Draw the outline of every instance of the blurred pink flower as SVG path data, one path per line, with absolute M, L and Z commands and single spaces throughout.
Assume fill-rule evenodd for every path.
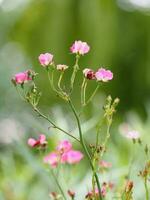
M 101 160 L 99 164 L 101 166 L 99 167 L 106 168 L 111 168 L 112 166 L 112 164 L 111 163 L 104 160 Z
M 44 67 L 50 65 L 48 64 L 52 64 L 53 56 L 53 55 L 49 53 L 44 53 L 46 54 L 40 54 L 38 58 L 41 65 L 44 66 Z
M 95 78 L 95 73 L 92 69 L 86 68 L 83 70 L 84 77 L 90 80 L 96 79 Z
M 51 152 L 51 153 L 44 157 L 43 161 L 45 161 L 43 162 L 52 165 L 50 166 L 54 168 L 57 167 L 58 163 L 59 163 L 60 157 L 57 153 L 58 152 Z
M 56 147 L 57 151 L 59 151 L 61 153 L 67 152 L 72 149 L 72 145 L 68 140 L 64 140 L 64 141 L 59 142 L 58 146 Z
M 47 143 L 46 138 L 47 137 L 43 134 L 40 134 L 38 139 L 37 140 L 33 138 L 29 138 L 27 143 L 28 143 L 29 146 L 33 147 L 41 145 L 41 146 L 46 144 Z
M 66 153 L 66 157 L 65 158 L 67 163 L 71 164 L 75 164 L 80 162 L 83 157 L 83 154 L 79 151 L 71 150 Z
M 21 72 L 16 74 L 15 76 L 12 80 L 17 84 L 23 84 L 29 81 L 30 80 L 32 80 L 30 76 L 29 75 L 28 71 L 24 71 L 26 72 Z
M 95 74 L 95 76 L 97 80 L 97 81 L 101 81 L 106 82 L 113 79 L 113 73 L 109 70 L 103 69 L 105 68 L 102 68 L 98 69 L 98 70 Z
M 60 71 L 64 71 L 69 67 L 66 65 L 62 64 L 58 64 L 57 66 L 57 70 Z
M 73 45 L 71 46 L 70 50 L 73 54 L 74 53 L 78 54 L 83 55 L 89 52 L 90 48 L 88 44 L 85 42 L 79 41 L 75 41 Z
M 140 138 L 139 132 L 135 130 L 130 130 L 132 131 L 127 132 L 125 136 L 130 139 L 136 139 Z
M 131 139 L 136 139 L 140 138 L 140 135 L 138 131 L 137 130 L 133 130 L 131 126 L 130 125 L 126 123 L 122 123 L 121 125 L 120 123 L 119 129 L 120 133 L 125 137 Z

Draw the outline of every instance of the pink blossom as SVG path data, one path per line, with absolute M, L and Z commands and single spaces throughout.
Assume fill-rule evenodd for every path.
M 95 74 L 95 76 L 97 80 L 97 81 L 101 81 L 106 82 L 113 79 L 113 73 L 109 70 L 103 69 L 105 68 L 102 68 L 98 69 L 98 70 Z
M 127 132 L 125 136 L 130 139 L 138 139 L 140 136 L 138 131 L 134 130 Z
M 56 147 L 57 151 L 59 151 L 61 153 L 67 152 L 72 149 L 72 145 L 68 140 L 64 140 L 64 141 L 59 142 L 58 146 Z
M 40 54 L 38 58 L 41 65 L 44 66 L 44 67 L 50 65 L 48 64 L 52 64 L 53 59 L 53 55 L 49 53 L 44 53 L 46 54 Z
M 74 53 L 78 54 L 83 55 L 89 52 L 90 48 L 88 44 L 85 42 L 79 41 L 75 41 L 73 45 L 71 46 L 70 50 L 73 54 Z
M 84 77 L 90 80 L 96 79 L 95 78 L 95 73 L 92 69 L 86 68 L 83 70 Z
M 41 146 L 46 144 L 47 143 L 46 138 L 46 136 L 42 134 L 38 136 L 40 137 L 37 139 L 37 140 L 33 138 L 29 138 L 28 141 L 28 145 L 32 147 L 38 146 L 41 145 Z
M 69 67 L 66 65 L 62 64 L 58 64 L 57 66 L 57 70 L 60 71 L 64 71 Z
M 132 139 L 136 139 L 140 138 L 140 135 L 138 131 L 137 130 L 133 130 L 131 126 L 130 125 L 126 123 L 123 123 L 119 126 L 119 130 L 122 135 L 127 138 Z
M 52 165 L 50 166 L 54 168 L 57 167 L 58 163 L 59 163 L 60 157 L 56 152 L 51 152 L 51 153 L 44 157 L 43 161 L 45 161 L 43 162 Z
M 23 72 L 17 73 L 13 79 L 13 81 L 17 84 L 23 84 L 29 81 L 30 80 L 32 80 L 30 76 L 29 75 L 28 71 Z
M 67 163 L 71 164 L 75 164 L 80 162 L 83 157 L 83 154 L 79 151 L 71 150 L 67 152 L 66 155 L 66 159 Z
M 111 168 L 112 166 L 112 164 L 111 163 L 104 160 L 101 160 L 99 164 L 101 166 L 99 167 L 106 168 Z

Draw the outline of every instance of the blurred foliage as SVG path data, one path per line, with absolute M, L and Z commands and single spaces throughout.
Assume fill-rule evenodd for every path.
M 43 97 L 41 101 L 41 106 L 45 112 L 50 113 L 56 121 L 66 129 L 77 131 L 71 120 L 72 116 L 66 107 L 49 89 L 43 68 L 39 66 L 37 56 L 43 52 L 52 52 L 57 63 L 63 63 L 72 66 L 74 62 L 74 56 L 69 53 L 69 48 L 75 40 L 79 40 L 87 41 L 91 48 L 90 53 L 82 58 L 80 62 L 81 69 L 88 67 L 92 67 L 95 69 L 100 66 L 105 66 L 111 69 L 114 74 L 114 80 L 108 84 L 101 87 L 98 95 L 94 98 L 94 103 L 89 106 L 83 117 L 85 121 L 84 125 L 84 129 L 86 133 L 86 140 L 91 142 L 94 138 L 93 133 L 93 128 L 102 112 L 102 108 L 104 101 L 106 95 L 110 94 L 114 97 L 119 97 L 121 100 L 118 111 L 112 131 L 112 139 L 110 143 L 111 154 L 106 155 L 106 159 L 113 163 L 113 167 L 108 174 L 102 175 L 102 180 L 108 180 L 109 177 L 117 184 L 118 177 L 121 177 L 120 184 L 123 184 L 124 177 L 128 172 L 129 165 L 133 152 L 133 145 L 129 143 L 118 134 L 118 125 L 122 120 L 126 120 L 139 130 L 145 142 L 149 140 L 150 122 L 149 106 L 150 92 L 150 7 L 145 8 L 131 4 L 131 0 L 21 0 L 0 0 L 0 89 L 1 93 L 0 104 L 0 181 L 0 200 L 35 200 L 48 199 L 48 193 L 52 190 L 56 190 L 54 183 L 49 178 L 41 163 L 40 159 L 35 152 L 31 152 L 25 143 L 29 135 L 35 136 L 40 132 L 44 133 L 49 137 L 50 147 L 54 146 L 57 140 L 64 138 L 64 135 L 59 134 L 54 130 L 47 130 L 48 124 L 41 120 L 32 113 L 26 104 L 20 100 L 10 82 L 11 76 L 18 72 L 32 67 L 39 73 L 38 86 L 43 92 Z M 77 174 L 77 171 L 81 171 L 82 176 L 79 185 L 74 184 L 79 180 L 79 176 L 72 180 L 67 182 L 70 187 L 77 190 L 82 195 L 86 193 L 90 176 L 85 172 L 89 169 L 84 162 L 71 173 Z M 143 167 L 142 161 L 144 160 L 143 152 L 138 148 L 135 161 L 131 175 L 137 186 L 135 193 L 136 200 L 141 200 L 144 190 L 140 179 L 136 176 L 138 171 Z M 77 94 L 78 88 L 73 97 L 76 104 L 78 104 Z M 77 78 L 77 87 L 79 87 L 79 83 L 82 71 Z M 66 82 L 69 80 L 71 69 L 67 73 Z M 133 112 L 128 112 L 133 109 L 141 116 L 140 118 Z M 65 188 L 66 186 L 62 177 L 60 178 Z M 94 87 L 91 83 L 89 91 Z M 68 173 L 67 169 L 65 173 L 67 178 Z M 80 185 L 85 185 L 84 189 Z M 62 108 L 59 107 L 61 102 Z M 82 199 L 79 195 L 78 199 Z

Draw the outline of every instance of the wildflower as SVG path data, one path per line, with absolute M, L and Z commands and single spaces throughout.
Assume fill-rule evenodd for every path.
M 28 145 L 32 147 L 39 146 L 45 146 L 47 144 L 46 137 L 46 136 L 42 134 L 38 136 L 40 137 L 37 139 L 37 140 L 33 138 L 29 138 L 28 141 Z
M 112 166 L 112 164 L 111 163 L 104 160 L 101 160 L 99 164 L 101 166 L 99 167 L 106 168 L 111 168 Z
M 43 162 L 44 160 L 44 163 L 50 164 L 52 168 L 58 167 L 57 166 L 58 164 L 60 159 L 59 154 L 56 152 L 51 152 L 51 153 L 44 157 Z
M 44 53 L 46 54 L 40 54 L 38 58 L 41 65 L 45 67 L 51 64 L 52 64 L 53 59 L 53 55 L 49 53 Z
M 66 65 L 62 64 L 58 64 L 57 66 L 57 70 L 60 71 L 64 71 L 69 67 Z
M 24 71 L 26 72 L 21 72 L 16 74 L 12 80 L 12 81 L 15 85 L 18 84 L 23 84 L 33 79 L 30 77 L 29 71 Z
M 95 76 L 98 82 L 99 81 L 108 82 L 108 81 L 113 79 L 113 73 L 109 70 L 103 69 L 105 68 L 102 68 L 98 69 L 98 70 L 95 74 Z
M 75 41 L 73 45 L 71 46 L 70 51 L 73 53 L 80 54 L 78 55 L 83 55 L 89 52 L 90 48 L 88 44 L 85 42 L 79 41 Z
M 134 130 L 127 132 L 125 136 L 130 139 L 138 139 L 140 136 L 138 131 Z
M 90 80 L 96 79 L 95 78 L 95 73 L 92 69 L 86 68 L 83 70 L 84 77 Z
M 67 152 L 72 149 L 72 144 L 67 140 L 63 140 L 65 141 L 61 141 L 56 148 L 58 152 L 59 151 L 62 155 L 62 153 Z
M 67 163 L 71 164 L 75 164 L 81 162 L 79 161 L 83 158 L 83 154 L 79 151 L 71 150 L 67 152 L 65 156 L 66 156 L 66 159 Z
M 135 140 L 140 138 L 140 135 L 138 131 L 137 130 L 133 130 L 127 123 L 123 123 L 119 126 L 119 130 L 121 134 L 125 137 L 129 139 L 131 139 Z
M 56 167 L 58 164 L 59 163 L 63 163 L 74 164 L 79 163 L 82 158 L 83 158 L 83 154 L 79 151 L 76 151 L 72 149 L 72 144 L 67 140 L 63 140 L 65 141 L 61 141 L 56 148 L 56 150 L 48 155 L 44 157 L 44 161 L 45 163 L 49 163 L 52 167 Z

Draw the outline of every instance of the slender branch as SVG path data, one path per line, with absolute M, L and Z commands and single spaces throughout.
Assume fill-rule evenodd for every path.
M 67 199 L 58 181 L 55 175 L 51 169 L 51 173 L 56 183 L 56 184 L 58 187 L 64 199 L 67 200 Z
M 144 183 L 146 195 L 146 200 L 149 200 L 149 193 L 147 183 L 147 177 L 145 177 Z
M 63 89 L 61 87 L 61 83 L 64 73 L 65 72 L 61 72 L 58 82 L 58 87 L 63 93 Z
M 89 153 L 83 138 L 81 127 L 79 118 L 75 108 L 74 105 L 73 105 L 71 100 L 68 101 L 68 102 L 72 110 L 77 121 L 79 131 L 80 141 L 81 144 L 88 159 L 92 170 L 95 178 L 96 180 L 97 185 L 99 192 L 99 200 L 102 200 L 101 190 L 99 181 L 97 173 L 96 174 L 95 169 L 91 160 L 91 157 Z
M 71 84 L 70 93 L 71 93 L 74 87 L 74 83 L 77 71 L 79 70 L 79 65 L 78 64 L 80 56 L 79 56 L 77 53 L 76 58 L 75 64 L 73 68 L 73 72 L 71 78 Z
M 66 134 L 74 139 L 79 142 L 80 142 L 80 140 L 66 131 L 63 129 L 57 126 L 53 121 L 49 119 L 49 117 L 40 112 L 40 110 L 36 107 L 35 107 L 32 105 L 33 108 L 36 113 L 38 113 L 38 115 L 42 117 L 52 124 L 53 126 L 53 128 L 55 128 Z
M 86 106 L 89 102 L 90 104 L 90 102 L 93 98 L 98 90 L 100 86 L 100 84 L 98 84 L 95 89 L 94 91 L 85 104 Z

